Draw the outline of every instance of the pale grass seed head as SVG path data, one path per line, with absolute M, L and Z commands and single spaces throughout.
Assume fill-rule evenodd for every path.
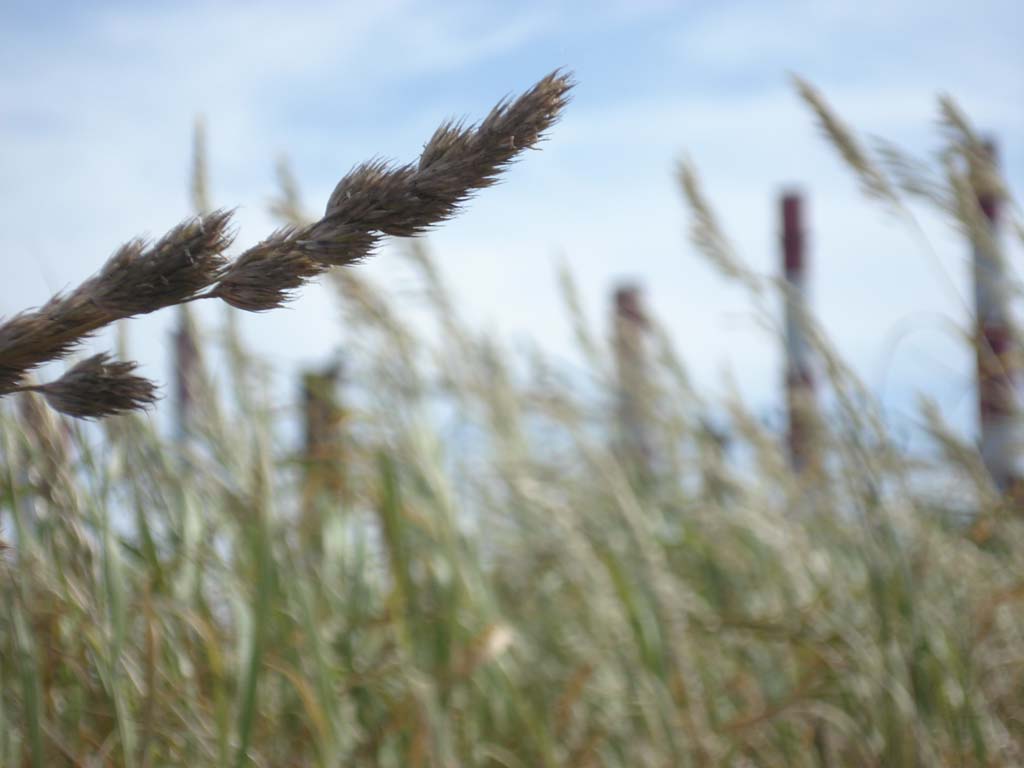
M 835 113 L 819 91 L 807 81 L 793 74 L 792 78 L 800 96 L 817 117 L 821 129 L 826 138 L 839 153 L 848 166 L 858 177 L 866 194 L 890 204 L 895 208 L 900 208 L 899 198 L 886 176 L 872 161 L 854 133 Z

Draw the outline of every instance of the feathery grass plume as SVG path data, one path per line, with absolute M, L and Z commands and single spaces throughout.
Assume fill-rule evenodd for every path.
M 941 94 L 939 98 L 940 124 L 949 134 L 953 144 L 979 149 L 983 148 L 984 143 L 971 124 L 968 118 L 955 101 L 949 94 Z
M 11 392 L 22 376 L 42 364 L 62 357 L 96 330 L 117 320 L 149 312 L 196 298 L 199 291 L 214 283 L 222 272 L 225 262 L 222 254 L 233 238 L 229 228 L 231 214 L 224 211 L 182 222 L 152 246 L 139 239 L 130 241 L 117 250 L 98 273 L 67 294 L 57 294 L 39 309 L 21 313 L 0 325 L 0 395 Z
M 838 117 L 827 103 L 821 93 L 803 78 L 793 74 L 792 79 L 800 96 L 816 115 L 823 132 L 845 161 L 858 177 L 866 194 L 890 204 L 897 210 L 902 209 L 898 195 L 885 175 L 872 161 L 851 129 Z
M 329 277 L 344 306 L 348 324 L 367 325 L 383 332 L 393 346 L 388 357 L 397 361 L 397 365 L 389 366 L 390 377 L 400 381 L 403 393 L 418 392 L 422 386 L 416 371 L 416 355 L 420 342 L 393 309 L 381 290 L 357 271 L 338 268 L 329 270 Z M 284 223 L 301 228 L 311 223 L 311 217 L 305 212 L 298 184 L 286 158 L 280 157 L 276 169 L 280 194 L 270 202 L 270 213 Z M 362 334 L 357 333 L 356 338 L 361 340 Z
M 760 294 L 762 288 L 757 276 L 746 267 L 737 256 L 733 245 L 722 229 L 710 205 L 705 197 L 696 169 L 690 159 L 685 157 L 677 164 L 677 177 L 691 213 L 691 239 L 701 252 L 727 277 L 740 281 L 754 294 Z
M 155 385 L 147 379 L 132 374 L 137 366 L 134 362 L 115 361 L 106 353 L 100 353 L 79 362 L 58 379 L 45 384 L 23 386 L 20 391 L 41 393 L 51 407 L 64 414 L 78 418 L 99 418 L 124 412 L 144 409 L 154 404 L 157 398 Z
M 224 416 L 219 398 L 208 396 L 215 384 L 208 369 L 206 347 L 199 321 L 188 304 L 178 305 L 173 364 L 177 435 L 181 441 L 199 431 L 208 435 L 221 434 Z M 194 125 L 189 193 L 193 212 L 200 216 L 207 216 L 213 208 L 211 201 L 207 137 L 205 119 L 197 115 Z M 234 393 L 240 402 L 252 396 L 250 383 L 248 379 L 249 357 L 242 342 L 236 309 L 226 304 L 223 308 L 223 343 L 234 388 Z
M 70 508 L 69 499 L 61 497 L 61 490 L 75 485 L 68 476 L 68 471 L 71 466 L 71 448 L 68 424 L 32 394 L 26 393 L 17 398 L 18 419 L 17 425 L 25 441 L 22 447 L 26 454 L 23 459 L 28 482 L 32 483 L 34 489 L 50 503 L 61 505 L 66 509 Z
M 591 331 L 590 323 L 584 310 L 578 286 L 573 272 L 564 257 L 559 260 L 557 276 L 561 295 L 569 317 L 576 343 L 589 366 L 596 375 L 603 377 L 610 376 L 603 350 Z
M 63 357 L 81 340 L 115 318 L 92 302 L 83 286 L 71 293 L 55 295 L 37 310 L 25 311 L 0 324 L 0 395 L 13 392 L 24 375 L 43 363 Z
M 445 280 L 433 255 L 422 241 L 415 239 L 404 240 L 402 253 L 423 277 L 426 300 L 438 322 L 438 328 L 445 342 L 444 349 L 437 349 L 438 353 L 444 355 L 439 367 L 443 374 L 443 386 L 452 388 L 461 397 L 472 397 L 471 392 L 487 392 L 492 386 L 490 376 L 478 359 L 480 355 L 498 354 L 496 350 L 485 349 L 475 329 L 468 328 L 461 316 L 455 298 Z
M 894 143 L 879 137 L 872 137 L 872 147 L 880 163 L 898 189 L 908 196 L 933 204 L 940 212 L 949 213 L 953 208 L 950 192 L 942 178 L 937 178 L 932 167 L 929 163 L 906 152 Z
M 230 265 L 224 277 L 209 294 L 213 297 L 218 297 L 235 307 L 248 311 L 259 312 L 281 307 L 293 297 L 294 292 L 308 280 L 323 273 L 327 266 L 310 258 L 297 248 L 295 236 L 299 230 L 289 225 L 276 231 L 260 243 L 247 250 Z
M 973 482 L 980 499 L 982 508 L 993 508 L 999 506 L 1000 494 L 996 488 L 976 446 L 970 444 L 954 433 L 947 423 L 938 404 L 931 397 L 919 396 L 919 407 L 928 434 L 939 448 L 948 468 L 959 468 Z
M 962 157 L 967 166 L 967 177 L 976 195 L 993 196 L 1002 201 L 1010 200 L 1009 190 L 1000 173 L 994 157 L 992 145 L 981 138 L 968 119 L 953 99 L 946 94 L 939 98 L 940 112 L 940 124 L 947 135 L 949 142 L 947 153 L 947 166 L 953 163 L 948 158 L 958 155 Z
M 955 155 L 948 155 L 944 158 L 946 176 L 952 199 L 951 213 L 961 229 L 971 242 L 980 245 L 985 254 L 997 262 L 1002 261 L 1003 255 L 998 239 L 994 236 L 987 218 L 979 201 L 979 194 L 982 189 L 976 185 L 981 181 L 981 176 L 974 169 L 974 165 L 968 161 L 968 168 L 964 169 Z
M 424 242 L 415 239 L 405 240 L 402 253 L 423 276 L 428 299 L 440 323 L 441 329 L 453 346 L 458 354 L 468 354 L 474 343 L 459 314 L 456 301 L 438 266 L 436 259 Z
M 393 354 L 405 361 L 412 361 L 415 357 L 416 349 L 419 343 L 403 320 L 393 309 L 379 288 L 362 274 L 352 270 L 337 269 L 330 272 L 330 278 L 338 294 L 347 305 L 346 309 L 352 310 L 352 314 L 358 315 L 361 321 L 370 323 L 383 331 L 394 345 Z
M 280 229 L 229 264 L 220 256 L 234 238 L 229 231 L 230 213 L 221 211 L 183 223 L 152 245 L 134 239 L 119 249 L 98 274 L 67 295 L 58 294 L 38 310 L 21 313 L 0 325 L 0 396 L 14 390 L 23 375 L 43 363 L 62 357 L 94 331 L 117 320 L 201 298 L 220 298 L 236 308 L 260 312 L 283 305 L 302 284 L 325 271 L 328 266 L 353 264 L 369 255 L 383 235 L 416 235 L 454 215 L 474 192 L 496 183 L 499 173 L 525 149 L 533 147 L 559 116 L 573 84 L 569 75 L 554 71 L 517 99 L 501 101 L 478 126 L 467 127 L 450 121 L 442 125 L 426 145 L 418 164 L 394 167 L 379 160 L 360 165 L 342 179 L 329 200 L 325 216 L 314 223 Z M 197 125 L 193 194 L 197 207 L 207 206 L 202 125 Z
M 227 261 L 222 255 L 235 237 L 229 228 L 231 213 L 223 210 L 188 220 L 175 227 L 153 245 L 147 245 L 141 240 L 131 241 L 116 252 L 97 276 L 91 280 L 91 298 L 119 318 L 152 312 L 164 307 L 179 304 L 196 297 L 199 291 L 213 284 L 222 274 Z
M 327 203 L 326 219 L 336 218 L 390 235 L 409 236 L 421 234 L 434 225 L 451 218 L 476 191 L 493 185 L 501 172 L 525 149 L 533 147 L 556 121 L 567 102 L 572 83 L 568 75 L 554 71 L 517 99 L 501 101 L 479 125 L 469 126 L 451 120 L 442 124 L 427 143 L 417 165 L 394 166 L 375 160 L 358 167 L 340 182 Z
M 450 121 L 443 124 L 425 146 L 418 163 L 397 166 L 378 159 L 357 166 L 339 182 L 328 201 L 324 217 L 311 224 L 279 232 L 240 257 L 228 269 L 223 280 L 211 294 L 242 308 L 257 311 L 279 307 L 297 287 L 329 266 L 346 266 L 368 257 L 383 235 L 414 236 L 452 217 L 475 191 L 494 185 L 500 172 L 524 150 L 533 147 L 556 121 L 573 84 L 569 75 L 554 71 L 517 99 L 501 101 L 478 126 L 467 127 Z

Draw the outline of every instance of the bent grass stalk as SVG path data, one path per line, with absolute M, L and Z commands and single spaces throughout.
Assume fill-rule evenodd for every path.
M 98 274 L 67 295 L 58 294 L 38 310 L 22 313 L 0 325 L 0 396 L 15 391 L 22 377 L 44 363 L 64 357 L 98 329 L 119 320 L 202 299 L 216 298 L 245 311 L 259 312 L 281 307 L 305 283 L 330 267 L 352 265 L 368 257 L 383 236 L 415 236 L 454 216 L 473 194 L 496 183 L 501 173 L 525 150 L 535 146 L 558 119 L 573 85 L 570 76 L 556 70 L 516 99 L 502 100 L 479 125 L 444 122 L 428 141 L 417 163 L 398 166 L 378 159 L 356 167 L 338 183 L 321 218 L 307 225 L 284 227 L 229 262 L 222 255 L 232 241 L 229 212 L 220 211 L 181 223 L 153 245 L 135 239 L 118 249 Z M 194 186 L 197 208 L 207 205 L 205 179 L 198 173 Z M 197 143 L 196 168 L 202 164 L 201 141 Z

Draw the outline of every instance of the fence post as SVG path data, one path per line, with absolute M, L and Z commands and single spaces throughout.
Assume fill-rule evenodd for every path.
M 318 497 L 328 497 L 339 504 L 346 493 L 343 425 L 345 414 L 338 397 L 338 389 L 342 376 L 342 365 L 335 363 L 323 369 L 305 371 L 302 376 L 301 388 L 303 433 L 303 507 L 305 518 L 302 527 L 306 533 L 319 535 L 319 528 L 315 522 Z
M 614 347 L 618 381 L 618 394 L 617 411 L 620 448 L 626 463 L 636 480 L 643 482 L 650 480 L 652 471 L 652 450 L 649 433 L 648 416 L 651 397 L 646 345 L 649 322 L 644 307 L 642 288 L 634 284 L 623 283 L 616 288 L 614 294 Z
M 981 456 L 997 487 L 1005 493 L 1014 492 L 1021 480 L 1018 463 L 1019 451 L 1019 409 L 1016 390 L 1015 339 L 1011 324 L 1005 264 L 998 246 L 1001 200 L 992 176 L 997 159 L 994 142 L 988 141 L 983 144 L 983 156 L 972 160 L 971 177 L 978 204 L 984 216 L 985 230 L 973 234 L 972 239 L 975 312 L 975 341 L 980 447 Z
M 785 283 L 785 375 L 787 414 L 787 446 L 791 467 L 800 474 L 817 462 L 815 436 L 817 419 L 816 390 L 807 325 L 807 258 L 805 243 L 803 198 L 797 192 L 783 194 L 781 203 L 783 267 Z
M 187 440 L 193 428 L 194 414 L 200 365 L 197 331 L 194 319 L 187 306 L 178 307 L 178 322 L 173 334 L 173 361 L 172 368 L 174 380 L 174 420 L 175 438 L 181 444 Z

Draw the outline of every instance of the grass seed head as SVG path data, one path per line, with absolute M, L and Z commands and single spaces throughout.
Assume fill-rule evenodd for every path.
M 31 388 L 43 395 L 51 407 L 64 414 L 79 418 L 99 418 L 124 412 L 144 409 L 156 402 L 156 386 L 147 379 L 133 374 L 137 364 L 132 362 L 114 361 L 107 353 L 101 353 L 82 360 L 56 381 Z

